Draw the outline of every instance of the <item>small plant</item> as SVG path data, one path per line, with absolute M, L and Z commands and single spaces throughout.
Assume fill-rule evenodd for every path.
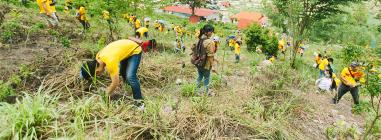
M 211 79 L 210 87 L 217 88 L 223 87 L 222 86 L 222 82 L 223 84 L 221 77 L 218 75 L 213 75 L 212 74 Z
M 194 84 L 188 84 L 190 83 L 182 85 L 181 90 L 181 95 L 185 97 L 191 97 L 195 95 L 194 92 L 195 94 L 196 85 Z
M 259 99 L 255 99 L 253 100 L 247 104 L 246 108 L 244 109 L 248 112 L 255 118 L 258 118 L 259 117 L 264 113 L 265 109 L 263 105 L 261 103 Z
M 10 77 L 9 81 L 10 83 L 15 85 L 16 86 L 20 84 L 21 82 L 22 81 L 20 76 L 15 74 L 14 74 Z
M 19 33 L 21 29 L 21 25 L 20 22 L 12 20 L 6 22 L 0 27 L 2 27 L 1 30 L 2 33 L 0 35 L 2 42 L 9 43 L 13 43 L 16 37 L 18 37 L 18 31 Z
M 193 111 L 200 113 L 208 113 L 206 112 L 210 111 L 210 100 L 206 97 L 193 97 L 191 98 L 192 106 Z
M 31 96 L 31 94 L 25 94 L 25 95 L 22 101 L 17 101 L 15 104 L 1 103 L 0 108 L 0 114 L 1 112 L 0 120 L 2 120 L 2 125 L 0 125 L 0 130 L 3 130 L 0 134 L 0 139 L 41 139 L 43 135 L 47 136 L 51 127 L 52 123 L 58 114 L 57 107 L 57 101 L 58 97 L 53 97 L 49 96 L 49 91 L 44 91 L 41 86 L 35 96 Z
M 10 85 L 9 84 L 4 82 L 0 80 L 0 102 L 6 101 L 5 100 L 7 97 L 12 95 L 13 93 L 14 95 L 14 92 Z
M 348 137 L 351 137 L 353 139 L 359 139 L 360 133 L 358 129 L 355 125 L 351 125 L 349 126 L 346 122 L 342 120 L 338 120 L 335 124 L 331 125 L 326 128 L 326 135 L 329 140 L 342 139 L 348 139 Z
M 67 37 L 63 36 L 62 36 L 60 40 L 61 40 L 62 46 L 65 48 L 69 48 L 71 43 L 71 42 Z
M 19 68 L 19 73 L 21 78 L 25 79 L 32 75 L 33 74 L 32 70 L 29 66 L 22 64 Z

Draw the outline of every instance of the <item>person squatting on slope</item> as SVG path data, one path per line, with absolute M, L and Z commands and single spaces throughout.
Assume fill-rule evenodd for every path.
M 99 75 L 106 69 L 111 79 L 111 84 L 107 87 L 106 91 L 107 95 L 111 96 L 116 87 L 119 86 L 120 81 L 119 77 L 121 74 L 123 81 L 127 83 L 131 86 L 136 107 L 144 108 L 144 104 L 142 102 L 143 98 L 141 92 L 140 83 L 137 76 L 137 72 L 141 61 L 142 53 L 142 49 L 139 44 L 142 42 L 136 42 L 128 39 L 124 39 L 113 42 L 109 44 L 97 53 L 95 60 L 89 61 L 82 65 L 80 73 L 80 78 L 83 79 L 91 80 L 92 76 Z

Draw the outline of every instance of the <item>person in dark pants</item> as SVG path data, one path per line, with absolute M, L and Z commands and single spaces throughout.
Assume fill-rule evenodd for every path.
M 213 36 L 214 31 L 214 27 L 210 25 L 205 25 L 200 31 L 200 33 L 196 42 L 193 46 L 191 50 L 195 50 L 202 42 L 202 47 L 204 47 L 206 57 L 205 60 L 205 65 L 202 67 L 196 66 L 198 73 L 198 77 L 196 81 L 196 91 L 200 96 L 204 96 L 204 94 L 209 96 L 213 95 L 209 93 L 209 84 L 212 67 L 214 60 L 215 45 L 213 39 L 211 39 L 212 34 Z M 205 88 L 205 90 L 204 91 L 200 90 L 202 86 L 202 81 Z
M 107 87 L 106 92 L 111 97 L 113 92 L 120 83 L 119 76 L 121 75 L 125 83 L 127 83 L 132 87 L 133 97 L 135 101 L 135 105 L 140 108 L 144 109 L 144 105 L 142 102 L 143 98 L 141 92 L 140 83 L 137 77 L 137 73 L 140 63 L 142 54 L 142 50 L 140 46 L 137 42 L 131 40 L 126 39 L 120 40 L 113 42 L 109 44 L 104 48 L 96 54 L 96 59 L 88 62 L 81 67 L 80 77 L 84 79 L 91 79 L 93 76 L 101 74 L 106 68 L 110 76 L 111 80 L 111 84 Z
M 360 71 L 361 66 L 356 63 L 357 62 L 352 62 L 351 66 L 343 69 L 340 75 L 340 78 L 342 82 L 339 87 L 338 92 L 338 93 L 333 100 L 333 104 L 337 104 L 342 97 L 344 95 L 349 91 L 351 94 L 353 98 L 354 104 L 358 105 L 359 103 L 359 87 L 361 84 L 359 83 L 364 83 L 365 81 L 364 76 L 365 74 L 364 73 Z

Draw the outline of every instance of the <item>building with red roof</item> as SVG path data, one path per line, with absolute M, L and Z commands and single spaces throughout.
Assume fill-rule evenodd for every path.
M 266 26 L 267 24 L 267 17 L 261 13 L 257 12 L 241 12 L 231 17 L 231 19 L 238 22 L 237 25 L 239 29 L 243 29 L 251 25 L 252 24 L 258 24 L 262 26 Z
M 204 8 L 196 8 L 195 11 L 195 16 L 193 17 L 191 17 L 192 13 L 192 11 L 190 7 L 186 6 L 168 6 L 164 8 L 163 11 L 179 16 L 179 17 L 190 18 L 191 22 L 195 23 L 200 21 L 201 20 L 219 20 L 219 13 L 218 11 Z

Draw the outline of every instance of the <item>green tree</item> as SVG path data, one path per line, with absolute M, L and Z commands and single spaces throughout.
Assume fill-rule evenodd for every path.
M 370 122 L 366 126 L 366 131 L 363 137 L 363 139 L 368 139 L 368 137 L 372 132 L 375 126 L 380 119 L 381 117 L 381 78 L 381 74 L 377 75 L 376 73 L 369 73 L 370 66 L 369 68 L 368 66 L 367 78 L 367 82 L 365 86 L 366 89 L 370 95 L 371 101 L 370 99 L 371 107 L 371 116 L 372 118 Z
M 192 16 L 196 15 L 195 14 L 195 9 L 198 8 L 202 7 L 206 4 L 206 0 L 181 0 L 182 3 L 187 4 L 188 4 L 192 12 Z
M 353 2 L 358 2 L 363 0 L 273 0 L 271 1 L 265 1 L 264 3 L 266 8 L 267 14 L 270 17 L 271 21 L 275 21 L 276 25 L 281 28 L 287 27 L 283 30 L 287 30 L 290 36 L 292 36 L 293 48 L 291 60 L 291 66 L 295 68 L 295 62 L 298 48 L 303 40 L 307 39 L 309 30 L 310 30 L 312 25 L 316 22 L 327 18 L 335 14 L 342 12 L 341 6 L 347 5 Z M 279 16 L 273 16 L 278 15 Z
M 265 29 L 260 26 L 256 24 L 254 24 L 249 27 L 249 28 L 245 30 L 246 42 L 248 51 L 254 52 L 258 46 L 262 46 L 262 52 L 268 55 L 276 55 L 278 51 L 277 43 L 277 39 L 276 36 L 271 33 L 269 29 Z
M 309 34 L 310 40 L 318 42 L 320 41 L 333 43 L 337 43 L 348 44 L 350 43 L 363 46 L 368 45 L 372 37 L 377 37 L 373 34 L 377 34 L 377 32 L 372 30 L 377 30 L 377 24 L 371 24 L 368 21 L 369 17 L 368 10 L 365 4 L 354 4 L 350 7 L 344 8 L 342 9 L 347 12 L 343 13 L 337 14 L 328 18 L 315 23 L 312 27 Z

